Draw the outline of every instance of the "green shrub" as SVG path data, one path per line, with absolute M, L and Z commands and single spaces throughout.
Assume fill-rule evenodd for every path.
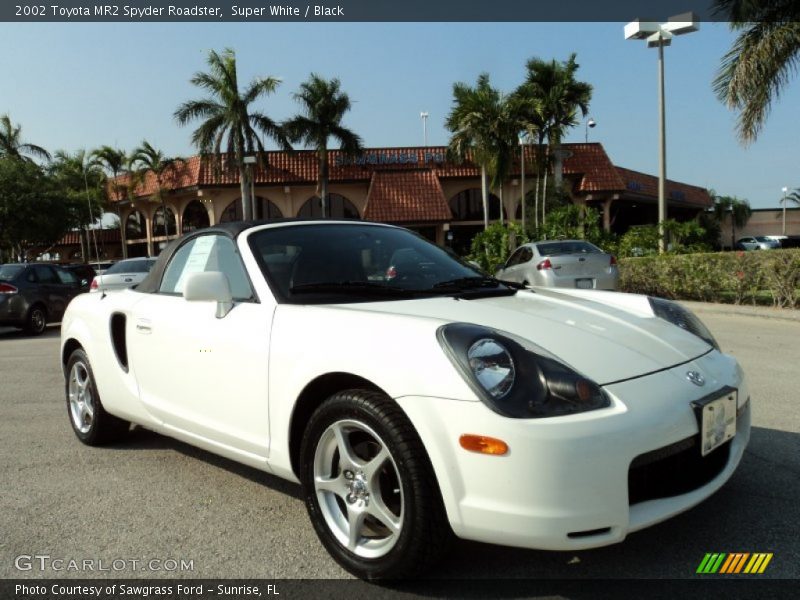
M 670 255 L 623 258 L 619 260 L 621 291 L 659 296 L 665 298 L 742 304 L 763 302 L 764 298 L 771 299 L 773 306 L 797 308 L 800 303 L 800 249 Z
M 520 245 L 529 242 L 528 237 L 520 225 L 513 222 L 504 224 L 493 223 L 485 230 L 474 236 L 471 245 L 471 252 L 467 259 L 476 262 L 486 271 L 491 274 L 504 264 L 513 250 Z

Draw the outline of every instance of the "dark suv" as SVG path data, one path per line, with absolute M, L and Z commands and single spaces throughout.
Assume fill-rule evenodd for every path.
M 42 334 L 48 323 L 59 322 L 72 298 L 81 292 L 81 282 L 74 274 L 56 265 L 44 264 L 0 264 L 0 326 L 11 326 L 21 328 L 34 335 Z

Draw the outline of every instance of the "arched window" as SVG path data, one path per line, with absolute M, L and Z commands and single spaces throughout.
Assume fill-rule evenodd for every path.
M 153 217 L 153 226 L 152 233 L 153 237 L 161 237 L 165 235 L 165 222 L 164 207 L 160 205 L 156 210 Z M 175 214 L 168 206 L 166 209 L 166 224 L 167 236 L 173 236 L 177 233 Z
M 330 218 L 348 218 L 359 219 L 360 216 L 355 206 L 346 198 L 339 194 L 329 192 L 327 206 L 327 216 Z M 321 200 L 318 196 L 314 196 L 306 201 L 300 209 L 297 216 L 301 218 L 322 218 Z
M 255 208 L 255 220 L 261 220 L 263 219 L 270 220 L 283 218 L 283 214 L 276 204 L 266 198 L 260 197 L 256 197 L 254 206 Z M 242 221 L 242 215 L 241 198 L 238 198 L 229 204 L 222 213 L 220 220 L 223 224 L 225 222 Z
M 146 238 L 146 230 L 144 217 L 140 211 L 135 210 L 126 217 L 125 224 L 125 233 L 126 239 L 141 239 Z
M 182 226 L 182 232 L 186 233 L 194 230 L 208 227 L 210 224 L 208 213 L 205 207 L 201 202 L 194 200 L 188 204 L 183 213 Z
M 484 217 L 483 212 L 482 196 L 481 189 L 477 188 L 472 188 L 463 191 L 450 198 L 449 205 L 454 216 L 454 221 L 482 221 Z M 494 220 L 499 218 L 499 208 L 500 202 L 498 197 L 490 193 L 488 199 L 489 219 Z

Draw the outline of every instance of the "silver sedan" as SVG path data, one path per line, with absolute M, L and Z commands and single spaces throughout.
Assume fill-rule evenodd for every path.
M 149 272 L 157 260 L 154 258 L 141 257 L 122 260 L 113 264 L 101 274 L 96 276 L 91 283 L 90 288 L 90 292 L 105 291 L 115 289 L 121 289 L 131 287 L 141 282 Z
M 496 274 L 497 278 L 533 286 L 588 289 L 617 290 L 619 275 L 616 258 L 590 243 L 582 240 L 559 240 L 557 241 L 543 241 L 525 244 L 517 248 L 504 265 Z

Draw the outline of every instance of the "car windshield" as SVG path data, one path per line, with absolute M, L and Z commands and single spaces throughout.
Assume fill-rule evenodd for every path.
M 600 249 L 590 243 L 583 241 L 559 241 L 555 242 L 538 243 L 537 246 L 540 256 L 554 256 L 572 254 L 603 253 Z
M 755 240 L 759 242 L 766 242 L 770 243 L 774 242 L 774 240 L 765 236 L 757 236 L 756 235 Z
M 15 264 L 7 264 L 5 265 L 0 265 L 0 281 L 9 281 L 13 279 L 18 275 L 25 269 L 25 265 Z
M 253 233 L 248 241 L 276 295 L 285 302 L 296 303 L 346 302 L 402 299 L 421 296 L 453 294 L 466 297 L 515 293 L 510 288 L 450 254 L 444 249 L 405 229 L 362 224 L 310 224 L 268 228 Z
M 104 271 L 104 274 L 133 273 L 148 273 L 155 262 L 155 259 L 147 259 L 145 260 L 124 260 L 114 264 Z

